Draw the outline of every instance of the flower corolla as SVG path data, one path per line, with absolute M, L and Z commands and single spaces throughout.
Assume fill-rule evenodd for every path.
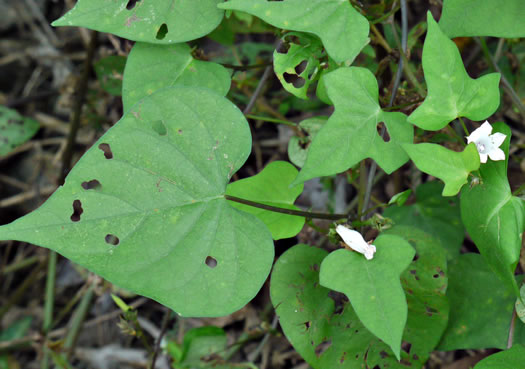
M 367 243 L 359 232 L 350 229 L 342 225 L 338 225 L 336 228 L 336 231 L 346 244 L 352 249 L 364 255 L 367 260 L 372 260 L 377 249 L 374 245 Z
M 489 156 L 492 161 L 505 160 L 505 154 L 503 150 L 498 147 L 505 141 L 506 135 L 498 132 L 492 134 L 492 127 L 488 121 L 485 121 L 480 127 L 473 131 L 467 138 L 467 144 L 474 142 L 479 153 L 481 163 L 486 163 Z

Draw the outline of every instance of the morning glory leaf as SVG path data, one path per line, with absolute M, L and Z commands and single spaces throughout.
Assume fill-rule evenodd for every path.
M 344 296 L 319 285 L 319 267 L 327 254 L 325 250 L 300 244 L 293 247 L 284 253 L 275 264 L 272 274 L 270 286 L 270 295 L 284 333 L 297 351 L 314 369 L 352 369 L 364 367 L 387 369 L 402 369 L 407 367 L 398 361 L 388 346 L 377 338 L 365 328 Z M 414 354 L 421 355 L 418 350 L 409 355 L 402 351 L 403 363 L 410 363 L 412 368 L 417 369 L 423 366 L 425 358 L 414 360 Z
M 73 9 L 51 24 L 55 26 L 80 26 L 103 32 L 111 33 L 130 40 L 165 44 L 183 42 L 196 39 L 206 35 L 216 28 L 223 18 L 223 11 L 216 7 L 223 0 L 179 0 L 175 2 L 171 0 L 158 0 L 154 1 L 138 0 L 83 0 L 79 0 Z
M 523 226 L 523 205 L 522 200 L 512 195 L 507 176 L 507 160 L 501 161 L 489 161 L 480 167 L 480 183 L 463 189 L 460 202 L 462 219 L 467 231 L 485 259 L 487 263 L 507 286 L 513 289 L 518 297 L 519 291 L 514 276 L 514 270 L 519 259 Z M 511 133 L 510 129 L 503 123 L 496 123 L 492 125 L 494 132 L 504 133 L 507 137 L 501 147 L 507 159 Z
M 140 99 L 162 88 L 178 85 L 185 86 L 206 87 L 224 96 L 229 92 L 231 81 L 229 72 L 221 65 L 211 62 L 197 60 L 192 57 L 190 48 L 187 44 L 159 45 L 144 43 L 136 43 L 129 54 L 125 69 L 122 96 L 125 113 Z
M 501 285 L 499 279 L 495 278 L 491 269 L 480 254 L 474 253 L 460 254 L 456 259 L 449 262 L 449 283 L 446 293 L 450 303 L 450 310 L 448 326 L 437 349 L 447 351 L 462 349 L 479 349 L 494 348 L 505 349 L 507 345 L 509 326 L 513 312 L 513 305 L 516 298 L 513 288 Z M 525 343 L 525 325 L 516 323 L 514 339 L 515 343 Z
M 294 36 L 298 38 L 298 43 L 290 41 L 288 50 L 284 51 L 275 49 L 273 56 L 274 71 L 284 88 L 289 92 L 302 99 L 307 99 L 307 94 L 309 86 L 315 81 L 320 64 L 319 59 L 323 53 L 322 43 L 314 36 L 306 34 L 288 33 L 285 37 L 286 44 L 286 37 Z
M 411 245 L 401 237 L 390 235 L 381 235 L 374 242 L 377 252 L 372 260 L 366 260 L 361 254 L 342 249 L 333 252 L 322 261 L 320 273 L 320 285 L 344 293 L 349 299 L 352 306 L 363 325 L 391 348 L 398 360 L 400 360 L 401 340 L 407 319 L 407 302 L 400 280 L 400 275 L 410 263 L 415 255 L 415 251 Z
M 447 250 L 447 256 L 448 260 L 454 260 L 458 255 L 464 239 L 465 229 L 462 223 L 461 218 L 458 199 L 455 197 L 444 198 L 441 194 L 444 186 L 440 181 L 432 181 L 419 185 L 416 190 L 416 201 L 413 205 L 395 206 L 390 206 L 384 210 L 383 216 L 393 220 L 396 228 L 402 225 L 418 228 L 424 231 L 439 240 L 441 245 Z
M 436 144 L 423 143 L 419 144 L 404 144 L 403 147 L 419 170 L 441 179 L 445 184 L 442 194 L 444 196 L 452 196 L 456 195 L 467 181 L 469 173 L 478 169 L 480 165 L 480 158 L 476 147 L 473 143 L 466 146 L 463 152 L 456 152 Z
M 296 176 L 298 171 L 292 164 L 282 161 L 276 161 L 270 163 L 257 175 L 234 182 L 229 184 L 226 190 L 226 194 L 244 199 L 282 208 L 293 209 L 300 210 L 292 204 L 301 193 L 303 189 L 303 185 L 298 185 L 292 188 L 288 187 Z M 230 205 L 238 209 L 252 214 L 258 217 L 261 221 L 265 223 L 275 240 L 286 238 L 293 237 L 299 233 L 303 227 L 305 221 L 304 217 L 283 214 L 262 209 L 230 201 Z
M 494 0 L 445 0 L 443 4 L 443 9 L 439 24 L 444 33 L 450 38 L 472 36 L 485 36 L 513 38 L 525 37 L 525 8 L 522 0 L 503 0 L 498 2 L 498 6 L 494 6 Z
M 429 358 L 431 352 L 435 350 L 448 323 L 449 309 L 448 299 L 445 294 L 448 284 L 448 277 L 446 251 L 439 239 L 413 226 L 403 226 L 395 225 L 382 234 L 400 236 L 412 245 L 416 251 L 416 255 L 410 264 L 401 275 L 401 283 L 405 292 L 408 306 L 408 316 L 405 330 L 403 336 L 403 342 L 411 344 L 401 352 L 408 350 L 409 363 L 423 363 Z
M 493 354 L 479 362 L 473 369 L 519 369 L 524 368 L 525 356 L 525 345 L 516 344 L 507 350 Z
M 287 0 L 270 2 L 266 0 L 230 0 L 217 6 L 222 9 L 239 10 L 253 15 L 276 27 L 288 30 L 312 33 L 320 38 L 329 55 L 338 62 L 353 61 L 362 49 L 369 41 L 369 23 L 366 18 L 353 8 L 350 2 L 337 0 L 309 0 L 305 4 L 305 0 Z
M 19 145 L 24 143 L 33 137 L 39 129 L 39 123 L 32 119 L 21 116 L 17 111 L 0 105 L 0 157 L 7 154 Z
M 318 116 L 314 117 L 308 118 L 298 124 L 299 128 L 307 134 L 307 137 L 292 136 L 288 144 L 288 155 L 291 162 L 298 167 L 302 167 L 305 163 L 309 147 L 312 141 L 318 132 L 327 121 L 329 117 L 325 116 Z
M 378 102 L 378 86 L 374 75 L 367 69 L 355 67 L 349 68 L 340 68 L 324 76 L 324 82 L 329 96 L 335 107 L 335 112 L 317 134 L 309 148 L 307 158 L 303 167 L 294 183 L 299 183 L 315 177 L 331 175 L 344 171 L 368 157 L 373 158 L 385 172 L 390 173 L 402 166 L 409 159 L 400 144 L 409 143 L 413 141 L 413 127 L 407 122 L 404 114 L 397 112 L 383 112 Z M 379 134 L 377 128 L 381 122 L 385 124 L 390 139 L 387 143 Z
M 243 164 L 251 151 L 251 137 L 249 127 L 242 113 L 227 99 L 207 89 L 184 87 L 170 87 L 159 91 L 140 101 L 88 150 L 69 174 L 65 182 L 40 208 L 10 224 L 0 227 L 0 239 L 24 241 L 51 249 L 107 279 L 118 286 L 154 299 L 184 316 L 219 316 L 229 314 L 245 305 L 258 291 L 268 275 L 273 262 L 274 252 L 271 235 L 264 224 L 253 215 L 234 209 L 224 197 L 228 181 Z
M 499 85 L 500 75 L 496 73 L 485 75 L 475 80 L 469 77 L 465 69 L 457 46 L 443 33 L 429 11 L 427 17 L 428 29 L 423 49 L 422 61 L 425 78 L 428 88 L 428 94 L 425 100 L 408 118 L 410 122 L 426 130 L 439 130 L 458 117 L 466 117 L 472 120 L 478 121 L 485 119 L 494 113 L 500 104 Z

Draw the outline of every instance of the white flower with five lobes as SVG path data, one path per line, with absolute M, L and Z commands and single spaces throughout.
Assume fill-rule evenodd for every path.
M 488 121 L 485 121 L 480 127 L 473 131 L 467 138 L 467 144 L 474 142 L 479 153 L 481 163 L 487 163 L 487 157 L 494 161 L 505 160 L 505 153 L 499 147 L 504 141 L 507 135 L 497 132 L 492 135 L 492 127 Z
M 338 225 L 336 228 L 336 231 L 346 244 L 352 249 L 364 255 L 367 260 L 372 260 L 377 249 L 374 245 L 367 243 L 359 232 L 350 229 L 342 225 Z

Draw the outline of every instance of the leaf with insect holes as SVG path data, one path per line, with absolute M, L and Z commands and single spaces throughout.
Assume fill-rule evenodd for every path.
M 407 161 L 408 157 L 400 144 L 413 142 L 413 127 L 407 122 L 404 114 L 397 112 L 386 112 L 382 110 L 378 102 L 378 88 L 377 81 L 373 74 L 367 69 L 355 67 L 340 68 L 324 76 L 324 82 L 329 96 L 335 107 L 335 112 L 317 134 L 309 148 L 307 159 L 294 184 L 300 183 L 315 177 L 331 175 L 344 171 L 368 157 L 373 158 L 385 172 L 390 173 L 397 169 Z M 387 138 L 383 139 L 378 132 L 379 123 L 385 123 Z
M 458 117 L 466 117 L 472 120 L 478 121 L 485 119 L 494 113 L 498 107 L 500 102 L 499 86 L 500 74 L 496 73 L 487 74 L 477 79 L 470 78 L 465 69 L 457 46 L 442 32 L 429 11 L 427 15 L 428 29 L 424 44 L 422 60 L 424 73 L 428 88 L 428 94 L 424 102 L 407 118 L 410 122 L 426 130 L 439 130 Z
M 498 6 L 494 6 L 494 0 L 446 0 L 443 4 L 443 9 L 439 24 L 444 33 L 450 38 L 472 36 L 484 36 L 514 38 L 525 37 L 525 9 L 523 0 L 503 0 L 498 2 Z
M 7 154 L 19 145 L 24 143 L 33 137 L 39 129 L 39 123 L 32 119 L 21 116 L 17 111 L 0 105 L 0 157 Z
M 10 224 L 0 227 L 0 239 L 24 241 L 52 249 L 119 286 L 154 299 L 185 316 L 220 316 L 229 314 L 245 305 L 258 291 L 268 275 L 273 261 L 274 251 L 271 235 L 264 224 L 254 216 L 231 207 L 224 196 L 229 179 L 243 165 L 251 150 L 251 137 L 249 127 L 242 113 L 227 99 L 207 89 L 188 87 L 171 87 L 159 91 L 143 99 L 89 149 L 71 171 L 63 185 L 40 208 Z
M 288 155 L 291 162 L 298 167 L 302 167 L 304 165 L 307 155 L 310 143 L 315 137 L 318 132 L 327 121 L 329 117 L 325 116 L 316 116 L 301 121 L 298 125 L 301 130 L 309 135 L 306 137 L 292 136 L 288 144 Z
M 125 113 L 140 99 L 162 88 L 179 85 L 184 86 L 206 87 L 224 96 L 228 93 L 231 84 L 230 73 L 222 66 L 216 63 L 197 60 L 192 57 L 190 47 L 185 43 L 170 45 L 157 45 L 145 43 L 136 43 L 129 54 L 124 74 L 123 93 L 122 99 Z
M 239 10 L 253 15 L 276 27 L 289 30 L 316 34 L 321 40 L 329 55 L 338 62 L 353 61 L 362 49 L 369 41 L 369 23 L 366 18 L 357 11 L 348 1 L 334 0 L 287 0 L 273 2 L 265 0 L 230 0 L 219 5 L 220 9 Z
M 478 185 L 467 186 L 462 190 L 460 202 L 462 220 L 469 234 L 487 263 L 504 283 L 519 296 L 519 290 L 513 275 L 519 259 L 522 241 L 523 223 L 524 216 L 522 200 L 512 195 L 507 175 L 508 156 L 511 133 L 510 128 L 503 123 L 499 122 L 492 125 L 494 131 L 505 134 L 506 138 L 501 147 L 507 159 L 502 161 L 489 161 L 480 167 L 480 181 Z
M 216 7 L 223 0 L 159 0 L 153 1 L 141 0 L 79 0 L 73 9 L 51 24 L 55 26 L 75 26 L 84 27 L 98 31 L 111 33 L 130 40 L 162 44 L 183 42 L 196 39 L 206 35 L 216 28 L 223 18 L 224 11 Z
M 289 249 L 277 260 L 272 273 L 270 288 L 270 295 L 284 333 L 297 351 L 314 369 L 352 369 L 364 367 L 386 369 L 403 369 L 408 362 L 415 369 L 422 368 L 425 357 L 414 359 L 414 352 L 409 356 L 402 350 L 402 363 L 399 363 L 388 346 L 377 338 L 365 328 L 344 296 L 319 285 L 319 267 L 328 254 L 325 250 L 300 244 Z
M 303 190 L 303 184 L 290 188 L 291 183 L 297 175 L 297 170 L 292 164 L 282 161 L 276 161 L 270 163 L 257 175 L 239 180 L 228 185 L 226 190 L 226 194 L 244 199 L 248 199 L 263 204 L 274 206 L 281 208 L 299 210 L 294 204 L 296 198 L 300 195 Z M 243 211 L 250 213 L 258 217 L 261 221 L 265 223 L 275 240 L 292 237 L 298 234 L 304 226 L 305 219 L 303 217 L 274 212 L 234 202 L 231 202 L 231 206 Z
M 462 152 L 455 152 L 437 144 L 423 143 L 419 144 L 404 144 L 403 147 L 406 152 L 419 170 L 436 177 L 442 180 L 445 184 L 442 194 L 444 196 L 455 196 L 467 181 L 469 173 L 478 169 L 480 165 L 479 155 L 475 145 L 471 144 L 467 145 Z
M 407 304 L 406 297 L 400 282 L 400 275 L 411 262 L 415 254 L 414 248 L 401 237 L 383 234 L 373 241 L 377 251 L 372 260 L 368 260 L 361 254 L 342 249 L 333 252 L 322 261 L 320 272 L 320 285 L 344 293 L 349 299 L 361 322 L 375 335 L 387 344 L 392 350 L 399 361 L 401 353 L 401 341 L 407 318 Z
M 285 51 L 275 50 L 273 56 L 274 71 L 284 88 L 289 92 L 302 99 L 308 99 L 307 94 L 309 86 L 314 82 L 319 69 L 320 64 L 319 59 L 323 53 L 322 44 L 315 36 L 306 34 L 290 33 L 285 36 L 283 42 L 290 47 Z M 290 41 L 286 41 L 286 37 L 290 38 L 294 36 L 299 40 L 296 42 Z

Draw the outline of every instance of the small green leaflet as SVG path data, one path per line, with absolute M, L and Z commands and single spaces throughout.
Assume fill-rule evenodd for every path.
M 481 255 L 476 253 L 466 253 L 449 262 L 449 283 L 447 291 L 447 296 L 450 302 L 450 313 L 448 326 L 437 349 L 448 351 L 462 349 L 477 349 L 494 348 L 505 349 L 507 345 L 509 326 L 513 311 L 513 306 L 516 299 L 515 293 L 511 287 L 502 286 L 500 280 L 494 277 L 494 274 Z M 513 342 L 520 343 L 525 343 L 525 325 L 517 323 Z
M 309 86 L 315 81 L 319 68 L 320 63 L 319 60 L 323 53 L 322 44 L 315 36 L 306 34 L 290 33 L 284 37 L 284 43 L 290 47 L 285 51 L 278 49 L 274 50 L 273 59 L 274 71 L 284 88 L 289 92 L 302 99 L 308 99 L 307 94 Z M 298 38 L 298 43 L 290 41 L 286 41 L 286 37 L 290 37 L 294 36 Z
M 224 96 L 229 92 L 231 82 L 229 72 L 222 66 L 216 63 L 196 60 L 192 57 L 190 47 L 185 43 L 170 45 L 158 45 L 143 43 L 136 43 L 129 54 L 124 74 L 123 95 L 124 112 L 126 112 L 140 99 L 162 88 L 178 85 L 185 86 L 206 87 Z
M 467 181 L 469 173 L 478 169 L 480 165 L 480 159 L 475 144 L 471 143 L 465 147 L 464 151 L 460 152 L 456 152 L 436 144 L 423 143 L 419 144 L 404 144 L 403 147 L 419 170 L 441 179 L 445 184 L 442 194 L 444 196 L 455 196 Z
M 122 90 L 123 74 L 126 62 L 126 57 L 118 55 L 111 55 L 97 61 L 94 65 L 94 69 L 98 80 L 101 86 L 105 91 L 114 96 L 122 96 Z
M 400 237 L 392 235 L 381 235 L 373 242 L 377 249 L 375 256 L 372 260 L 368 260 L 361 254 L 342 249 L 333 252 L 322 261 L 320 273 L 320 285 L 344 293 L 349 299 L 361 322 L 375 335 L 389 345 L 399 361 L 401 353 L 401 341 L 407 318 L 407 304 L 405 295 L 400 282 L 400 275 L 410 263 L 415 254 L 413 247 L 406 241 Z
M 525 307 L 521 301 L 525 301 L 525 284 L 521 286 L 520 291 L 520 295 L 521 299 L 519 298 L 516 299 L 515 307 L 517 316 L 521 321 L 525 323 Z
M 470 187 L 466 186 L 462 191 L 460 203 L 462 220 L 469 234 L 488 264 L 504 283 L 519 296 L 519 290 L 514 277 L 514 273 L 520 254 L 523 226 L 523 204 L 522 200 L 512 195 L 507 177 L 507 164 L 511 132 L 508 126 L 500 122 L 493 124 L 493 132 L 500 132 L 508 136 L 500 147 L 505 153 L 507 160 L 499 161 L 490 160 L 480 167 L 480 183 Z
M 479 121 L 487 118 L 495 112 L 500 103 L 499 86 L 500 75 L 496 73 L 485 75 L 475 80 L 469 77 L 466 71 L 457 47 L 441 30 L 429 11 L 427 17 L 428 29 L 424 45 L 422 61 L 425 78 L 428 88 L 428 94 L 425 100 L 408 118 L 410 122 L 426 130 L 440 130 L 457 117 L 466 117 L 474 121 Z
M 281 208 L 298 209 L 293 204 L 296 199 L 303 190 L 303 184 L 290 188 L 291 183 L 297 174 L 297 170 L 292 164 L 282 161 L 276 161 L 270 163 L 257 175 L 234 182 L 229 184 L 225 194 Z M 302 217 L 284 214 L 270 211 L 234 202 L 230 202 L 231 206 L 240 210 L 253 214 L 266 224 L 272 235 L 275 240 L 292 237 L 298 234 L 304 226 L 305 219 Z
M 499 0 L 496 7 L 493 0 L 445 0 L 439 25 L 444 32 L 450 38 L 470 36 L 485 36 L 513 38 L 525 37 L 525 8 L 523 0 Z
M 298 125 L 300 129 L 309 135 L 306 137 L 292 136 L 288 144 L 288 155 L 291 162 L 298 167 L 303 167 L 307 156 L 308 150 L 312 140 L 313 140 L 318 132 L 328 120 L 328 116 L 318 116 L 309 118 L 302 121 Z
M 329 55 L 338 62 L 352 62 L 362 49 L 369 41 L 369 23 L 366 18 L 353 8 L 350 2 L 338 0 L 291 0 L 276 1 L 258 0 L 230 0 L 218 6 L 222 9 L 239 10 L 253 15 L 276 27 L 288 30 L 312 33 L 320 38 Z
M 479 362 L 473 369 L 525 369 L 525 345 L 515 344 L 509 349 L 505 351 L 499 352 L 488 357 Z
M 378 102 L 378 88 L 377 81 L 372 73 L 367 69 L 355 67 L 345 67 L 336 70 L 324 76 L 324 82 L 329 96 L 335 107 L 335 111 L 328 121 L 318 133 L 310 146 L 305 164 L 294 183 L 300 183 L 315 177 L 331 175 L 344 171 L 368 157 L 372 157 L 385 172 L 390 173 L 397 169 L 408 161 L 408 157 L 400 144 L 413 142 L 413 127 L 407 122 L 404 114 L 397 112 L 383 112 Z M 391 140 L 385 142 L 378 132 L 378 126 L 382 121 L 385 125 Z
M 189 87 L 170 87 L 159 91 L 143 99 L 89 149 L 71 171 L 63 185 L 40 208 L 10 224 L 0 227 L 0 239 L 24 241 L 52 249 L 119 286 L 154 299 L 185 316 L 219 316 L 229 314 L 245 305 L 258 291 L 270 272 L 274 255 L 272 237 L 265 225 L 253 215 L 234 209 L 224 197 L 228 181 L 243 164 L 251 151 L 251 137 L 249 127 L 242 113 L 228 100 L 208 89 Z
M 219 25 L 223 17 L 223 11 L 216 7 L 223 0 L 158 0 L 152 1 L 142 0 L 79 0 L 73 9 L 51 24 L 55 26 L 79 26 L 103 32 L 111 33 L 130 40 L 154 43 L 175 43 L 189 41 L 202 37 L 209 33 Z
M 32 119 L 21 116 L 17 111 L 0 105 L 0 156 L 6 155 L 15 148 L 29 140 L 35 135 L 39 128 L 39 123 Z

